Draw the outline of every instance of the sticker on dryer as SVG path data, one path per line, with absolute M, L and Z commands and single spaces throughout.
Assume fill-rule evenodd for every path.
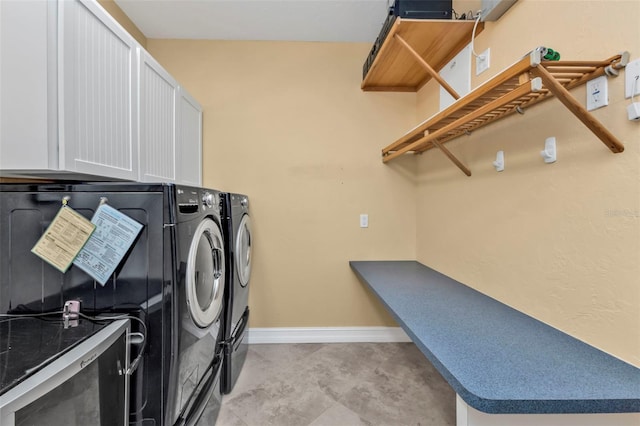
M 90 222 L 96 225 L 96 230 L 91 236 L 74 261 L 73 264 L 87 273 L 97 281 L 104 286 L 133 244 L 141 230 L 143 225 L 114 208 L 105 203 L 101 203 Z
M 65 200 L 61 208 L 45 232 L 32 249 L 32 252 L 63 273 L 65 273 L 77 255 L 85 245 L 94 231 L 96 226 L 87 219 L 67 205 Z

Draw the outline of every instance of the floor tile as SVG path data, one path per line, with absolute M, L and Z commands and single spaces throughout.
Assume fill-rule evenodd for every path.
M 319 417 L 309 424 L 309 426 L 336 426 L 340 425 L 359 426 L 368 426 L 370 423 L 360 418 L 359 415 L 338 403 L 335 403 L 322 413 Z
M 264 383 L 257 389 L 245 392 L 230 399 L 227 403 L 231 411 L 248 425 L 260 425 L 291 426 L 307 425 L 315 419 L 333 403 L 320 389 L 301 385 L 290 380 L 278 380 Z
M 217 418 L 216 425 L 223 426 L 250 426 L 242 420 L 237 416 L 223 403 Z M 213 426 L 211 425 L 201 425 L 204 426 Z
M 254 346 L 250 346 L 247 353 L 247 357 L 232 391 L 230 394 L 223 397 L 223 401 L 247 390 L 253 389 L 269 378 L 273 374 L 277 374 L 277 365 L 260 355 L 258 351 L 254 350 Z
M 444 426 L 455 424 L 455 393 L 428 361 L 418 352 L 421 358 L 415 357 L 417 349 L 409 348 L 407 352 L 389 359 L 375 368 L 374 373 L 366 380 L 358 384 L 340 399 L 341 403 L 374 425 L 422 425 Z
M 306 344 L 250 345 L 245 365 L 231 394 L 224 396 L 217 424 L 219 426 L 388 426 L 421 425 L 444 426 L 455 425 L 455 393 L 413 343 L 346 343 L 342 344 Z
M 250 345 L 251 349 L 264 358 L 273 362 L 277 365 L 289 364 L 307 356 L 324 347 L 326 345 L 320 344 L 260 344 L 258 345 Z
M 337 401 L 344 394 L 357 384 L 365 380 L 372 374 L 374 367 L 387 360 L 387 355 L 373 344 L 360 343 L 352 344 L 335 344 L 327 345 L 305 358 L 299 367 L 300 373 L 308 377 L 312 380 L 332 398 Z

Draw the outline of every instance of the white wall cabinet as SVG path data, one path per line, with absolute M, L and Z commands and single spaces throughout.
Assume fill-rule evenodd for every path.
M 0 175 L 5 176 L 29 176 L 74 179 L 90 179 L 94 178 L 173 182 L 187 184 L 201 184 L 201 108 L 153 58 L 94 0 L 64 0 L 60 1 L 35 0 L 25 2 L 0 0 Z

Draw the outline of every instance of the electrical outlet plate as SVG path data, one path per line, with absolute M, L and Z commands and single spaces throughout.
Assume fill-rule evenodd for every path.
M 606 76 L 601 76 L 591 80 L 586 83 L 587 99 L 587 110 L 590 111 L 608 105 L 608 84 Z
M 633 61 L 628 63 L 625 68 L 625 98 L 629 98 L 633 96 L 640 96 L 640 58 Z
M 476 75 L 480 74 L 489 68 L 490 64 L 490 48 L 487 48 L 484 52 L 480 53 L 475 59 L 476 59 Z
M 360 227 L 363 228 L 367 228 L 368 226 L 368 214 L 360 214 Z

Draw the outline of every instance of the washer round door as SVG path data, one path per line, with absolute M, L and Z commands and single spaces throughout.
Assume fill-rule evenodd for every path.
M 251 247 L 252 243 L 251 226 L 250 216 L 246 214 L 242 217 L 236 238 L 235 262 L 240 284 L 244 287 L 248 284 L 251 272 Z
M 211 219 L 207 218 L 200 223 L 196 229 L 190 248 L 186 273 L 186 298 L 189 311 L 195 324 L 202 328 L 210 326 L 219 316 L 222 309 L 225 283 L 225 258 L 222 234 L 218 225 Z

